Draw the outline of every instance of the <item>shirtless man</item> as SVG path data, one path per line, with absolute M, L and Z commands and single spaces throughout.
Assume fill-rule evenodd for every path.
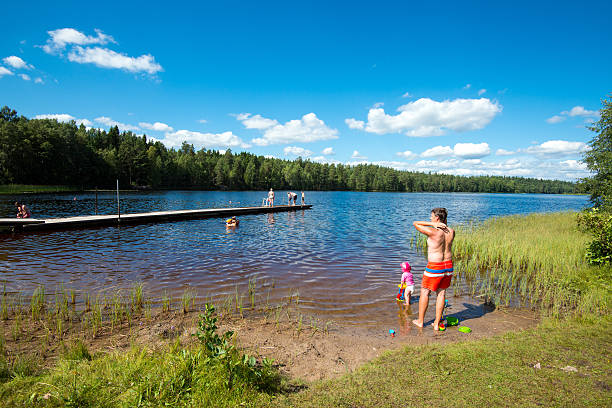
M 270 188 L 268 195 L 268 205 L 271 207 L 275 206 L 274 205 L 274 192 L 272 188 Z
M 437 292 L 436 307 L 436 316 L 433 325 L 434 330 L 439 330 L 440 323 L 445 303 L 445 291 L 450 285 L 453 272 L 452 254 L 451 250 L 453 241 L 455 236 L 455 231 L 446 225 L 447 219 L 447 210 L 444 208 L 435 208 L 431 211 L 430 222 L 424 221 L 415 221 L 413 224 L 418 231 L 427 235 L 428 259 L 428 263 L 423 274 L 422 286 L 419 301 L 419 317 L 412 322 L 419 327 L 423 327 L 425 314 L 427 310 L 429 302 L 429 296 L 432 291 Z

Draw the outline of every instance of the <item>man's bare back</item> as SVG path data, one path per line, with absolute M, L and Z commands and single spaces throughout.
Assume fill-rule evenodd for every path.
M 427 238 L 428 258 L 428 262 L 438 262 L 452 260 L 452 245 L 455 234 L 454 230 L 445 226 L 437 226 Z

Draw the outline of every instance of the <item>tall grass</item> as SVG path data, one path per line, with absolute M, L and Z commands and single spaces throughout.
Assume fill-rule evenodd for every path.
M 609 313 L 611 305 L 611 269 L 588 266 L 585 260 L 585 250 L 589 237 L 578 230 L 574 211 L 561 213 L 518 215 L 490 219 L 481 223 L 459 226 L 456 230 L 456 236 L 453 246 L 454 266 L 456 281 L 466 282 L 473 295 L 482 295 L 498 305 L 524 305 L 539 306 L 548 314 L 557 316 L 569 312 L 583 314 L 595 313 L 604 315 Z M 426 241 L 421 237 L 415 244 L 420 247 L 426 247 Z

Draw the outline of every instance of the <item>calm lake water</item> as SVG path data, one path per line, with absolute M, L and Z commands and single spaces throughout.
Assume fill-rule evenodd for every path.
M 428 220 L 431 208 L 440 206 L 448 208 L 450 225 L 502 215 L 582 209 L 588 204 L 587 196 L 504 194 L 315 192 L 306 192 L 306 204 L 313 204 L 313 209 L 286 213 L 241 216 L 240 227 L 227 231 L 223 220 L 218 218 L 168 223 L 22 234 L 0 234 L 0 279 L 5 282 L 7 290 L 29 293 L 39 284 L 45 284 L 49 293 L 62 283 L 68 288 L 93 292 L 104 290 L 130 287 L 136 282 L 144 282 L 146 293 L 159 297 L 166 290 L 178 298 L 186 288 L 194 289 L 200 298 L 211 296 L 219 301 L 238 290 L 245 293 L 250 278 L 270 288 L 270 303 L 277 302 L 291 293 L 299 292 L 300 306 L 307 313 L 349 324 L 373 324 L 388 313 L 401 275 L 400 263 L 407 260 L 412 264 L 418 291 L 425 262 L 423 255 L 410 247 L 414 220 Z M 167 192 L 121 193 L 122 213 L 169 210 L 260 205 L 265 192 L 210 192 L 171 191 Z M 37 218 L 94 214 L 95 194 L 76 194 L 29 195 L 22 197 Z M 98 193 L 98 213 L 107 214 L 116 212 L 115 195 L 110 193 Z M 0 202 L 0 217 L 14 217 L 13 197 L 1 197 Z M 277 191 L 276 203 L 286 204 L 286 191 Z

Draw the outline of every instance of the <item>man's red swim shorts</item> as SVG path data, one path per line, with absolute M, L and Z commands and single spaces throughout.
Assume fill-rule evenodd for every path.
M 453 264 L 452 259 L 448 261 L 436 262 L 428 262 L 428 263 L 423 274 L 422 287 L 435 291 L 448 288 L 450 285 L 453 273 Z

